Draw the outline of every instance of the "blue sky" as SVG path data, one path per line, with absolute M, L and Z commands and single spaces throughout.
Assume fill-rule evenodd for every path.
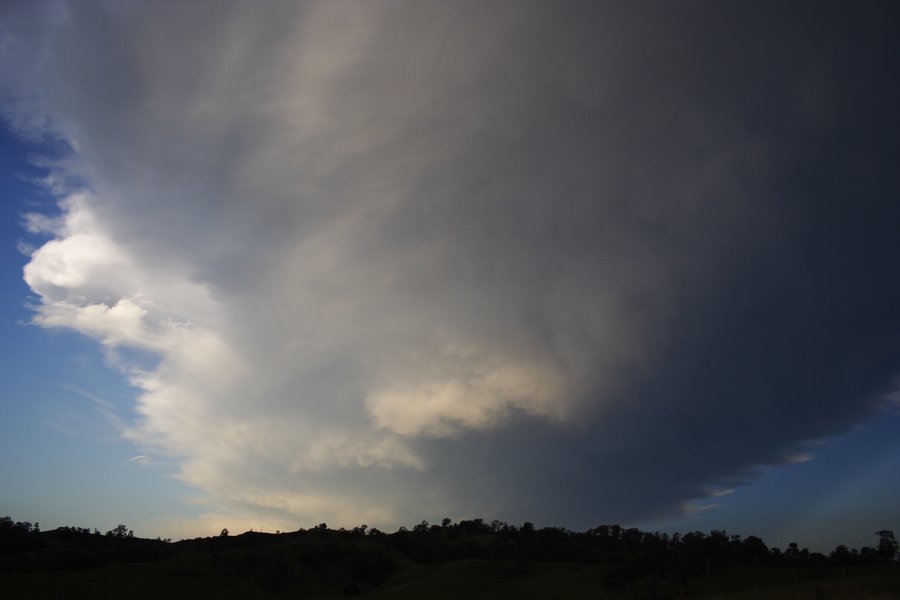
M 12 3 L 0 10 L 2 135 L 0 142 L 2 337 L 0 512 L 48 526 L 132 527 L 138 535 L 178 538 L 252 528 L 287 529 L 318 524 L 390 528 L 419 521 L 479 517 L 583 529 L 607 522 L 673 531 L 724 529 L 783 547 L 792 540 L 818 550 L 875 543 L 874 530 L 899 528 L 898 372 L 900 329 L 898 122 L 899 85 L 889 76 L 895 7 L 826 5 L 811 23 L 800 6 L 678 4 L 434 3 L 373 2 L 272 4 L 262 11 L 244 2 L 178 4 L 67 2 Z
M 0 143 L 0 188 L 3 199 L 2 237 L 6 241 L 2 256 L 3 305 L 2 336 L 3 373 L 0 394 L 3 417 L 0 423 L 4 447 L 0 464 L 0 477 L 4 483 L 3 511 L 16 518 L 41 522 L 50 527 L 72 524 L 109 529 L 107 522 L 149 520 L 158 514 L 189 515 L 197 512 L 184 502 L 191 494 L 163 468 L 144 468 L 129 460 L 139 455 L 133 444 L 123 441 L 109 411 L 127 419 L 135 393 L 117 370 L 111 368 L 95 342 L 76 332 L 45 330 L 31 324 L 35 299 L 21 276 L 28 259 L 24 247 L 46 241 L 28 234 L 22 227 L 23 214 L 37 210 L 56 211 L 54 198 L 36 183 L 48 173 L 34 164 L 59 152 L 53 145 L 25 142 L 4 129 Z

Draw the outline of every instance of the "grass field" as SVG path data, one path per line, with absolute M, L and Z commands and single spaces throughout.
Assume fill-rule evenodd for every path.
M 681 585 L 672 581 L 658 583 L 654 589 L 651 582 L 643 579 L 626 588 L 608 589 L 604 566 L 568 563 L 532 563 L 524 569 L 509 561 L 481 559 L 461 560 L 437 564 L 418 564 L 395 555 L 393 574 L 377 586 L 348 580 L 341 568 L 288 564 L 283 557 L 291 557 L 291 548 L 282 548 L 280 552 L 253 555 L 243 551 L 229 551 L 214 556 L 208 553 L 182 554 L 151 562 L 118 564 L 89 570 L 0 574 L 0 597 L 5 599 L 46 598 L 92 599 L 97 598 L 171 599 L 190 598 L 337 598 L 361 594 L 382 600 L 441 599 L 533 599 L 537 600 L 590 599 L 679 598 Z M 900 599 L 900 569 L 888 566 L 863 566 L 815 574 L 804 568 L 737 568 L 714 574 L 710 579 L 696 578 L 689 580 L 684 598 L 857 599 Z

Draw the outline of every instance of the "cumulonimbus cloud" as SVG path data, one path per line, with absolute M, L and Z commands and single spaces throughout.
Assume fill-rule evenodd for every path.
M 246 2 L 177 4 L 45 3 L 4 14 L 6 112 L 23 133 L 60 135 L 73 149 L 56 178 L 86 183 L 61 192 L 60 217 L 26 219 L 30 229 L 52 237 L 31 255 L 24 277 L 39 299 L 35 322 L 84 332 L 111 348 L 138 347 L 158 355 L 153 369 L 129 368 L 140 418 L 126 432 L 143 447 L 179 458 L 182 478 L 238 511 L 261 511 L 280 521 L 396 522 L 435 511 L 611 520 L 644 518 L 676 509 L 720 486 L 749 481 L 755 464 L 784 460 L 803 440 L 836 433 L 873 410 L 890 369 L 848 374 L 849 397 L 820 399 L 832 416 L 808 420 L 780 377 L 806 377 L 811 369 L 802 359 L 793 374 L 772 340 L 754 335 L 805 303 L 820 281 L 790 283 L 770 256 L 790 247 L 781 237 L 798 213 L 778 185 L 803 146 L 771 123 L 753 124 L 759 98 L 744 95 L 743 78 L 759 81 L 772 52 L 788 58 L 772 74 L 782 116 L 815 133 L 830 109 L 816 100 L 842 73 L 816 71 L 803 56 L 808 39 L 776 27 L 777 46 L 734 58 L 718 55 L 682 31 L 704 7 L 662 8 L 660 21 L 645 22 L 633 9 L 494 3 L 295 3 L 259 8 Z M 802 329 L 790 349 L 804 352 L 817 337 Z M 800 254 L 793 266 L 817 268 L 826 258 Z M 864 352 L 875 341 L 851 338 L 847 352 Z M 750 33 L 735 35 L 734 48 L 754 43 Z M 748 8 L 754 27 L 773 26 Z M 841 360 L 837 349 L 820 363 Z M 769 305 L 769 318 L 751 312 Z

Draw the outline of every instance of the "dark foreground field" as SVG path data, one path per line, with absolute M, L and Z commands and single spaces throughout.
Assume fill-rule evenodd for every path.
M 349 590 L 340 579 L 309 573 L 297 573 L 276 583 L 267 579 L 266 570 L 223 570 L 212 565 L 206 557 L 184 556 L 148 564 L 132 563 L 75 572 L 0 574 L 4 598 L 148 598 L 341 598 L 359 593 L 378 599 L 548 599 L 647 598 L 723 598 L 900 599 L 900 577 L 884 568 L 858 567 L 850 570 L 845 577 L 832 576 L 811 581 L 806 573 L 797 569 L 732 570 L 706 580 L 693 581 L 684 597 L 673 587 L 659 589 L 654 596 L 643 584 L 635 591 L 605 589 L 603 583 L 604 567 L 566 563 L 538 563 L 525 574 L 512 573 L 512 562 L 487 559 L 468 559 L 433 565 L 408 565 L 374 590 Z
M 900 599 L 900 569 L 894 559 L 881 561 L 876 550 L 851 551 L 841 547 L 828 557 L 792 547 L 785 552 L 768 548 L 757 538 L 742 539 L 719 532 L 671 537 L 612 527 L 577 533 L 553 528 L 543 529 L 485 526 L 480 520 L 451 525 L 418 527 L 389 534 L 359 528 L 349 531 L 318 528 L 278 534 L 253 533 L 171 542 L 135 538 L 123 529 L 103 535 L 73 528 L 6 536 L 0 557 L 0 599 L 33 598 L 334 598 L 363 595 L 381 599 L 508 598 L 512 599 L 719 598 Z

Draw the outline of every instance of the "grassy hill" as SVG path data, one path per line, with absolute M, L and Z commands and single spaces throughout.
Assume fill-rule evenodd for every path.
M 842 565 L 834 560 L 801 553 L 781 564 L 748 558 L 745 541 L 731 536 L 727 545 L 698 545 L 701 554 L 693 553 L 689 544 L 715 539 L 712 534 L 686 542 L 619 530 L 614 536 L 549 530 L 518 529 L 496 530 L 463 525 L 425 527 L 391 533 L 316 529 L 277 534 L 251 533 L 169 542 L 136 538 L 124 533 L 101 535 L 70 528 L 5 538 L 0 557 L 0 598 L 45 598 L 341 598 L 358 595 L 381 599 L 562 599 L 719 598 L 900 599 L 900 572 L 895 561 Z

